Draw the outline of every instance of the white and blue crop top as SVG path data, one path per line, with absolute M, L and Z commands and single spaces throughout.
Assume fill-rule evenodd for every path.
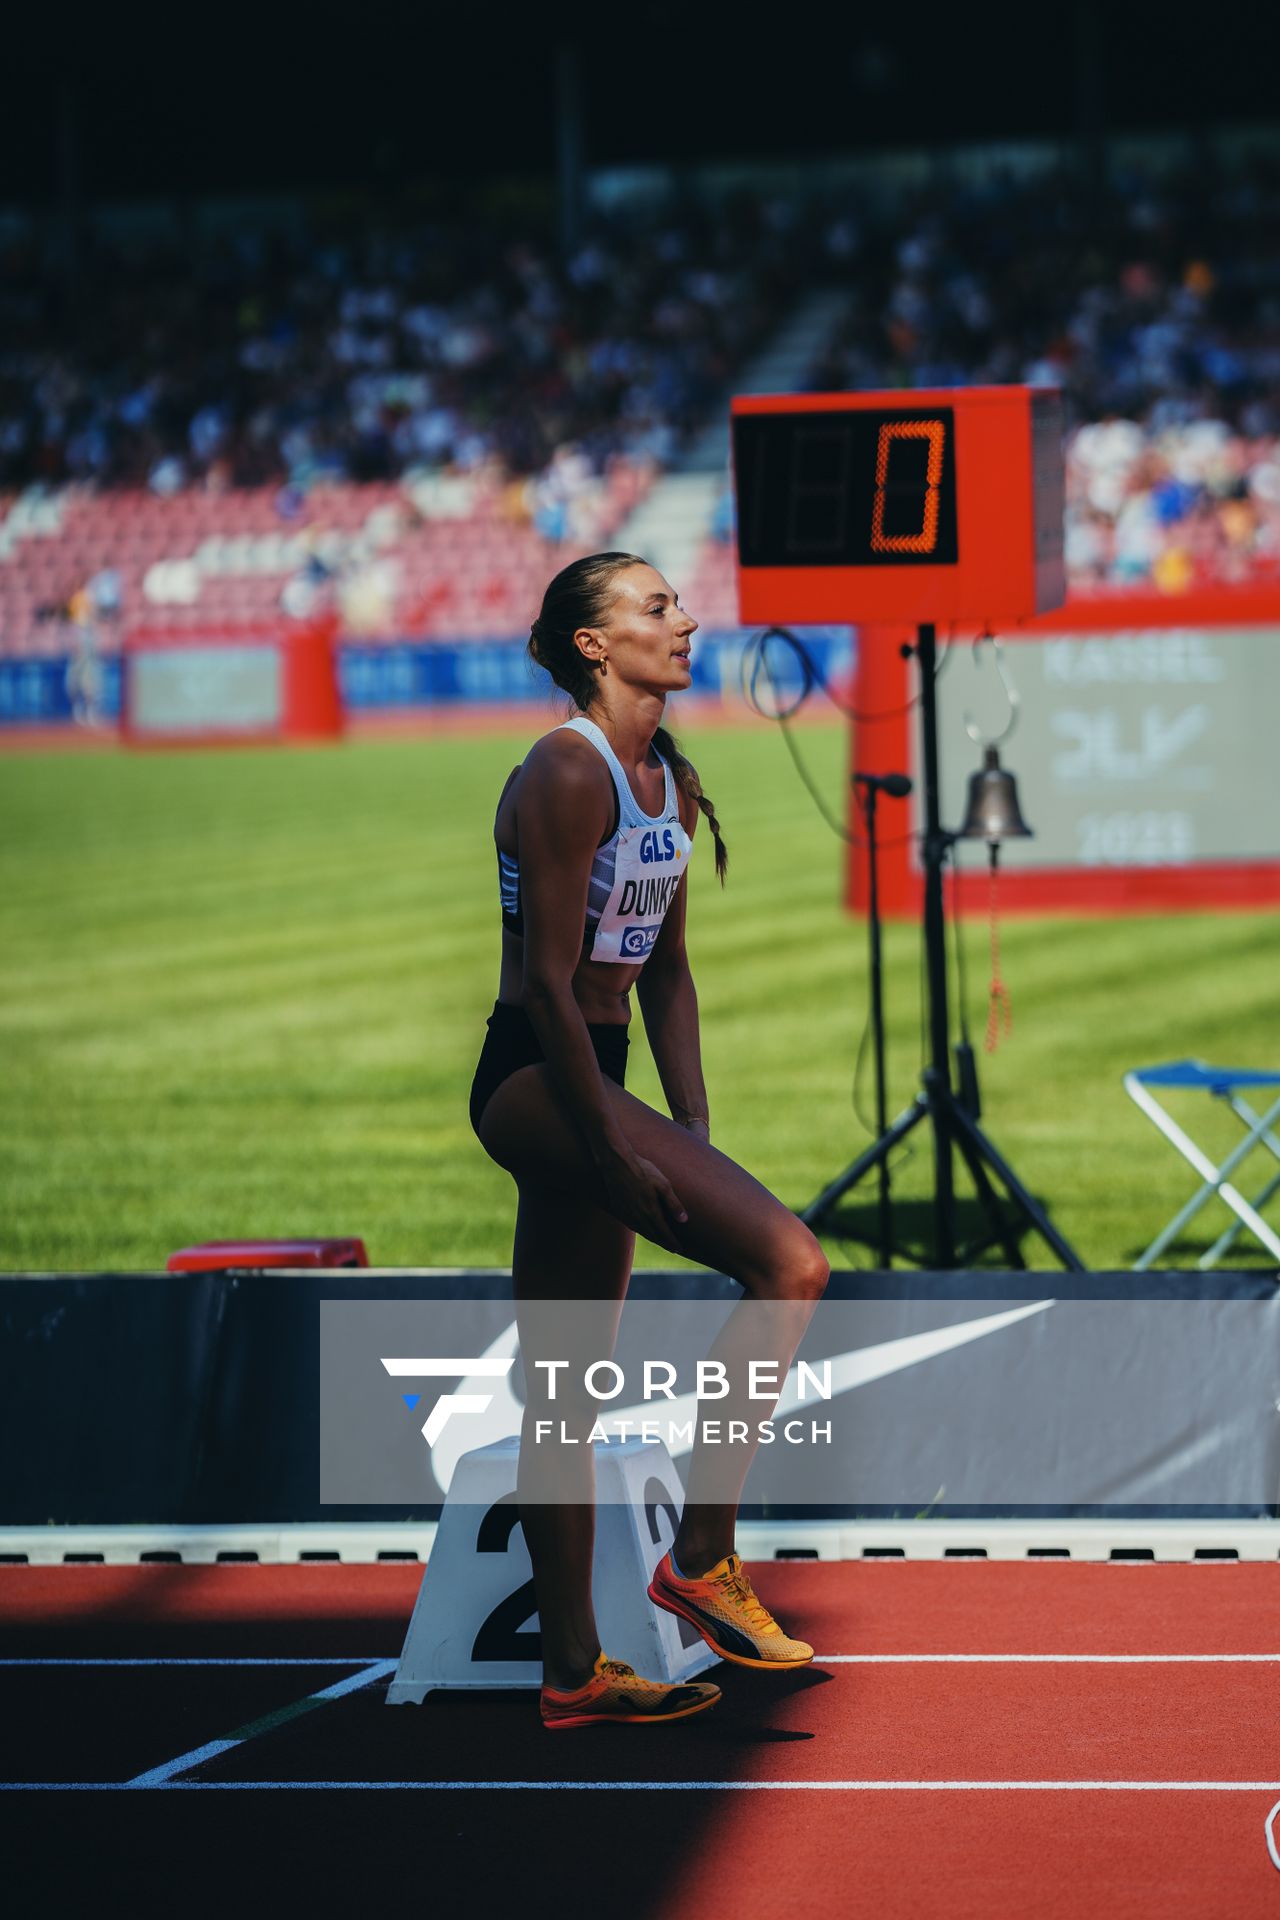
M 666 911 L 689 861 L 692 842 L 681 823 L 674 775 L 664 757 L 664 801 L 659 815 L 652 817 L 640 811 L 625 773 L 602 728 L 582 714 L 561 723 L 591 741 L 608 763 L 617 795 L 618 819 L 613 832 L 595 851 L 588 888 L 584 950 L 594 960 L 623 964 L 642 963 L 654 946 Z M 498 849 L 499 881 L 503 927 L 516 934 L 524 934 L 518 858 Z

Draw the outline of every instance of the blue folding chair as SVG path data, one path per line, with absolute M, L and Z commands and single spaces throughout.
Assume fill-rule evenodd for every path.
M 1254 1149 L 1263 1145 L 1280 1162 L 1280 1140 L 1272 1128 L 1280 1118 L 1280 1091 L 1260 1116 L 1239 1093 L 1242 1088 L 1280 1089 L 1280 1072 L 1216 1067 L 1197 1060 L 1186 1059 L 1154 1067 L 1129 1071 L 1124 1077 L 1125 1091 L 1202 1178 L 1203 1185 L 1165 1227 L 1135 1264 L 1136 1272 L 1146 1269 L 1216 1193 L 1238 1217 L 1198 1261 L 1199 1269 L 1212 1268 L 1246 1228 L 1280 1261 L 1280 1234 L 1267 1225 L 1259 1211 L 1280 1187 L 1280 1171 L 1249 1201 L 1233 1185 L 1229 1177 Z M 1152 1092 L 1153 1088 L 1201 1090 L 1227 1103 L 1246 1129 L 1243 1141 L 1217 1166 L 1171 1117 Z

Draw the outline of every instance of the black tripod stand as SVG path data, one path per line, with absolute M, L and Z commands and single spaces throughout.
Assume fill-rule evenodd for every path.
M 915 655 L 919 672 L 925 824 L 923 847 L 925 876 L 923 929 L 929 1012 L 929 1064 L 922 1073 L 922 1091 L 900 1117 L 799 1215 L 805 1223 L 817 1229 L 835 1205 L 874 1167 L 883 1168 L 895 1147 L 925 1118 L 932 1123 L 934 1154 L 934 1262 L 939 1270 L 954 1269 L 995 1243 L 1001 1245 L 1011 1268 L 1025 1267 L 1017 1239 L 987 1169 L 998 1178 L 1018 1215 L 1036 1230 L 1067 1269 L 1083 1271 L 1083 1263 L 978 1126 L 975 1076 L 963 1099 L 952 1089 L 942 871 L 954 837 L 941 828 L 939 814 L 935 628 L 927 623 L 918 627 Z M 989 1238 L 960 1250 L 956 1244 L 953 1149 L 958 1149 L 967 1166 L 991 1230 Z

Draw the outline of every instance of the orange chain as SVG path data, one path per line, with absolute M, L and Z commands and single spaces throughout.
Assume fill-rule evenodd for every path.
M 995 1051 L 1002 1037 L 1007 1039 L 1011 1033 L 1013 1021 L 1011 997 L 1002 978 L 997 915 L 997 849 L 992 846 L 989 870 L 989 918 L 992 974 L 989 990 L 988 1016 L 984 1049 L 989 1054 Z

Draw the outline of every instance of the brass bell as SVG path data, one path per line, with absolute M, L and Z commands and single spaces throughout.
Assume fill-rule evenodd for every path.
M 970 777 L 965 820 L 956 837 L 964 839 L 983 839 L 994 845 L 1011 838 L 1033 837 L 1033 833 L 1022 817 L 1014 774 L 1000 767 L 998 748 L 988 743 L 984 749 L 984 766 Z

